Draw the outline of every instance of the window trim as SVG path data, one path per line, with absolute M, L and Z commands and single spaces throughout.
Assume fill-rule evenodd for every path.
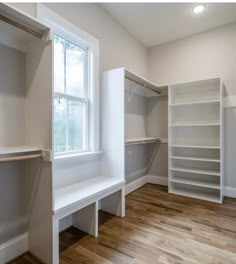
M 50 27 L 50 31 L 48 37 L 50 41 L 53 41 L 55 33 L 60 36 L 73 43 L 79 43 L 79 46 L 88 50 L 88 56 L 87 61 L 89 68 L 89 75 L 87 79 L 88 83 L 88 91 L 89 93 L 87 98 L 89 98 L 88 108 L 88 118 L 87 118 L 89 130 L 88 133 L 88 149 L 85 153 L 86 156 L 89 153 L 98 153 L 100 149 L 100 145 L 99 141 L 100 137 L 99 119 L 99 42 L 98 40 L 76 26 L 48 8 L 42 4 L 38 3 L 37 6 L 37 18 L 42 22 Z M 54 137 L 53 133 L 54 129 L 54 124 L 52 124 L 52 143 L 54 155 L 54 158 L 61 156 L 66 157 L 77 153 L 65 152 L 59 154 L 54 152 Z M 83 152 L 77 151 L 78 157 L 84 154 Z M 53 88 L 53 100 L 55 95 Z

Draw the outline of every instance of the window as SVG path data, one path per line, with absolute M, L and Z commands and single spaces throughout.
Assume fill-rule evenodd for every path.
M 77 43 L 73 43 L 58 35 L 54 35 L 54 150 L 56 154 L 72 152 L 84 152 L 89 150 L 89 84 L 89 72 L 88 53 L 88 49 L 81 46 Z

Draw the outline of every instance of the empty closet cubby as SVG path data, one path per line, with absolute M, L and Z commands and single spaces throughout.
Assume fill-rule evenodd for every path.
M 49 264 L 47 256 L 50 249 L 44 241 L 51 241 L 52 180 L 50 154 L 52 149 L 51 138 L 51 102 L 52 98 L 51 75 L 51 51 L 50 42 L 47 38 L 49 28 L 32 18 L 27 16 L 13 8 L 1 3 L 0 8 L 1 19 L 0 24 L 0 108 L 0 187 L 0 226 L 5 228 L 0 228 L 0 241 L 1 245 L 13 239 L 17 239 L 18 255 L 28 250 Z M 1 261 L 7 262 L 10 255 L 0 257 Z
M 124 164 L 125 177 L 127 186 L 135 186 L 134 182 L 145 180 L 145 178 L 152 168 L 154 175 L 157 169 L 153 164 L 155 164 L 158 150 L 163 141 L 167 142 L 168 126 L 168 112 L 167 87 L 159 87 L 151 82 L 124 68 L 120 68 L 104 72 L 104 91 L 103 89 L 105 107 L 104 108 L 104 139 L 111 138 L 109 149 L 113 151 L 113 156 L 122 155 L 122 164 Z M 166 170 L 167 172 L 167 164 L 165 163 Z M 109 105 L 109 111 L 106 110 Z
M 169 192 L 217 202 L 222 202 L 223 197 L 222 193 L 223 171 L 223 137 L 222 128 L 223 124 L 222 91 L 222 82 L 220 78 L 204 80 L 194 82 L 174 85 L 169 86 Z

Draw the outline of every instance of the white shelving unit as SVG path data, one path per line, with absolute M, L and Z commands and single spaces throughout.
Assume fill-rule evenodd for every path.
M 211 79 L 198 81 L 187 83 L 173 85 L 169 86 L 169 179 L 169 192 L 190 197 L 202 199 L 211 201 L 221 203 L 223 199 L 222 191 L 223 175 L 223 140 L 222 127 L 223 123 L 222 90 L 222 82 L 220 78 Z
M 21 235 L 27 235 L 27 246 L 22 247 L 17 244 L 17 250 L 6 256 L 2 254 L 0 258 L 2 262 L 8 262 L 10 257 L 15 257 L 26 249 L 46 263 L 52 263 L 52 195 L 52 163 L 49 155 L 52 150 L 52 70 L 52 43 L 48 36 L 50 28 L 31 17 L 8 5 L 0 3 L 0 77 L 1 81 L 0 94 L 0 122 L 1 126 L 0 133 L 0 185 L 8 184 L 6 189 L 2 189 L 0 196 L 1 215 L 5 215 L 8 222 L 15 222 L 14 227 L 5 228 L 1 234 L 1 242 L 10 237 L 17 241 Z M 8 202 L 6 211 L 4 202 L 5 198 Z M 1 226 L 7 226 L 7 223 L 1 222 Z
M 159 87 L 155 84 L 132 72 L 124 68 L 117 68 L 119 69 L 110 70 L 104 73 L 103 82 L 103 102 L 104 106 L 103 119 L 104 119 L 103 126 L 103 142 L 105 142 L 103 148 L 107 156 L 114 157 L 109 159 L 110 165 L 106 165 L 106 169 L 118 175 L 125 175 L 126 187 L 131 186 L 134 182 L 146 177 L 147 174 L 153 160 L 156 156 L 158 148 L 161 143 L 168 144 L 167 135 L 160 131 L 154 124 L 158 123 L 158 117 L 152 114 L 158 110 L 150 111 L 157 106 L 161 96 L 167 94 L 168 87 Z M 141 187 L 135 185 L 135 188 Z

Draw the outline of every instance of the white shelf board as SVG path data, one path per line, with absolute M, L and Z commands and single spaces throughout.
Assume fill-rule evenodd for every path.
M 54 206 L 54 214 L 71 207 L 79 202 L 82 202 L 88 199 L 91 199 L 96 196 L 116 186 L 124 184 L 124 179 L 101 176 L 99 176 L 77 183 L 55 190 L 54 197 L 55 197 Z
M 170 147 L 187 148 L 193 148 L 208 149 L 220 149 L 220 146 L 204 146 L 200 145 L 202 146 L 198 145 L 200 146 L 196 145 L 170 145 Z
M 184 127 L 188 126 L 192 127 L 207 126 L 220 126 L 220 123 L 216 122 L 218 123 L 191 123 L 187 124 L 189 123 L 176 124 L 172 124 L 169 126 L 174 127 Z
M 169 192 L 171 193 L 183 196 L 194 198 L 202 200 L 206 200 L 208 201 L 220 203 L 221 202 L 220 195 L 216 195 L 218 194 L 204 192 L 200 190 L 199 191 L 195 190 L 181 189 L 183 190 L 177 190 L 174 188 Z
M 20 22 L 23 25 L 28 28 L 32 30 L 37 31 L 43 34 L 44 33 L 49 30 L 49 27 L 48 27 L 31 16 L 27 15 L 29 14 L 24 13 L 11 5 L 4 3 L 0 3 L 0 14 L 4 15 L 5 16 L 14 21 Z
M 213 162 L 220 162 L 220 159 L 208 158 L 191 157 L 189 156 L 190 157 L 183 156 L 170 156 L 171 159 L 176 159 L 187 160 L 198 161 Z
M 182 167 L 178 167 L 174 166 L 176 167 L 171 167 L 170 170 L 184 172 L 192 173 L 201 174 L 207 175 L 220 176 L 220 171 L 212 170 L 204 169 L 190 168 Z
M 202 181 L 198 180 L 185 179 L 185 178 L 176 179 L 172 178 L 171 180 L 170 178 L 170 182 L 180 183 L 189 185 L 201 187 L 215 189 L 219 189 L 220 191 L 221 187 L 220 189 L 220 184 L 207 182 Z
M 154 91 L 161 91 L 161 93 L 166 91 L 167 91 L 168 87 L 169 86 L 163 86 L 159 87 L 159 86 L 145 79 L 131 71 L 127 69 L 125 69 L 125 77 L 127 77 L 134 80 L 135 81 L 141 84 L 145 87 L 147 87 L 153 90 Z
M 144 144 L 157 143 L 157 142 L 161 143 L 161 140 L 159 138 L 153 137 L 140 137 L 142 138 L 137 138 L 125 139 L 125 145 L 135 145 Z
M 192 105 L 203 104 L 218 103 L 220 103 L 220 100 L 205 100 L 203 101 L 197 101 L 193 102 L 195 101 L 190 102 L 186 102 L 180 103 L 170 104 L 171 107 L 178 106 Z
M 26 154 L 32 152 L 40 152 L 41 150 L 40 148 L 29 146 L 19 146 L 15 147 L 6 147 L 0 148 L 0 155 L 6 155 L 19 154 L 23 153 L 21 154 Z

